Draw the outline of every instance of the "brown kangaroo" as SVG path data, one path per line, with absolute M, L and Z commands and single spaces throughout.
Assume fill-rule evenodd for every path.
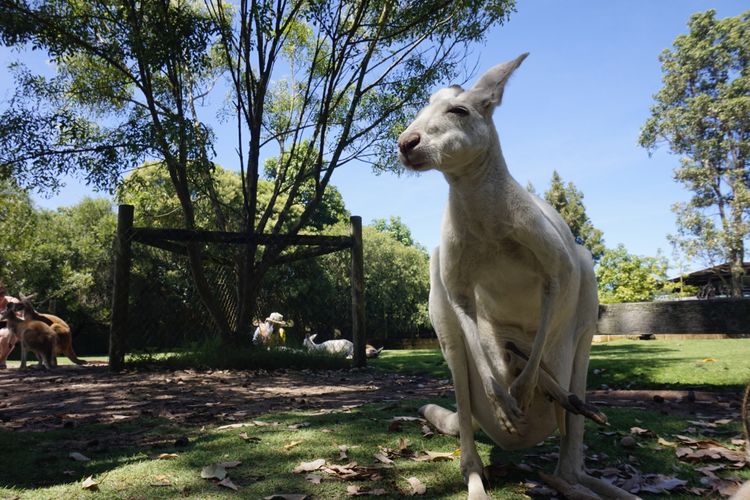
M 39 321 L 26 319 L 22 320 L 16 317 L 13 306 L 9 303 L 0 315 L 0 319 L 6 320 L 9 331 L 20 341 L 21 347 L 21 369 L 26 368 L 26 360 L 28 351 L 33 351 L 45 369 L 50 369 L 56 366 L 55 351 L 55 333 L 50 326 L 43 322 Z
M 73 348 L 71 328 L 65 321 L 57 316 L 50 314 L 37 312 L 30 301 L 34 294 L 28 297 L 21 295 L 21 302 L 12 306 L 16 311 L 21 310 L 24 314 L 24 318 L 39 321 L 48 325 L 55 332 L 55 355 L 54 362 L 56 367 L 56 356 L 60 356 L 64 355 L 74 363 L 80 365 L 87 364 L 87 361 L 78 358 Z

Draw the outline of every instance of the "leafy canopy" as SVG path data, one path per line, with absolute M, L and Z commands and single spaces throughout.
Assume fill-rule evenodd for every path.
M 569 227 L 578 244 L 582 245 L 590 250 L 596 263 L 604 253 L 605 249 L 602 231 L 594 227 L 585 209 L 583 202 L 583 193 L 571 181 L 566 185 L 557 171 L 554 170 L 549 188 L 544 194 L 544 199 L 554 208 L 558 211 Z
M 624 245 L 620 244 L 615 248 L 606 250 L 595 269 L 598 283 L 600 303 L 610 303 L 652 301 L 661 290 L 666 276 L 668 264 L 666 259 L 660 256 L 654 257 L 643 257 L 628 253 Z
M 663 143 L 675 154 L 680 156 L 680 165 L 674 169 L 674 178 L 693 193 L 688 203 L 678 203 L 672 208 L 677 215 L 678 233 L 671 238 L 689 257 L 702 259 L 706 265 L 729 263 L 732 269 L 732 295 L 741 295 L 742 262 L 750 229 L 749 221 L 750 211 L 750 54 L 750 11 L 718 21 L 714 9 L 692 16 L 688 24 L 690 33 L 676 37 L 673 47 L 664 51 L 660 57 L 663 74 L 663 86 L 655 96 L 651 114 L 641 131 L 640 144 L 651 151 Z

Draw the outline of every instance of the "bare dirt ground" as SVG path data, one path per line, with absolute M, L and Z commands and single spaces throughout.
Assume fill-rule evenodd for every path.
M 452 387 L 447 380 L 370 371 L 277 371 L 269 373 L 264 371 L 132 371 L 112 375 L 104 365 L 84 366 L 62 366 L 51 372 L 36 369 L 22 370 L 12 368 L 0 371 L 0 428 L 9 429 L 37 430 L 88 423 L 106 423 L 138 416 L 161 416 L 183 425 L 226 424 L 274 411 L 329 409 L 382 401 L 423 399 L 452 394 Z M 738 416 L 741 404 L 740 394 L 682 391 L 616 391 L 590 391 L 587 400 L 605 409 L 610 406 L 650 409 L 673 415 L 730 418 Z
M 231 423 L 274 411 L 329 409 L 387 400 L 420 399 L 449 394 L 452 389 L 448 382 L 422 377 L 364 371 L 277 371 L 270 373 L 263 371 L 134 371 L 117 374 L 108 373 L 106 366 L 61 366 L 51 372 L 35 369 L 21 370 L 12 368 L 0 371 L 0 428 L 34 430 L 99 422 L 104 423 L 140 416 L 162 416 L 182 425 L 197 425 Z

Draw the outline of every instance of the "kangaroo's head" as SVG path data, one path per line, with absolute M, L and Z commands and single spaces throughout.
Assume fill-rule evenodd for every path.
M 493 67 L 483 74 L 470 90 L 465 90 L 456 85 L 441 89 L 432 95 L 428 105 L 420 111 L 415 119 L 398 138 L 399 160 L 408 168 L 415 171 L 423 171 L 434 169 L 447 173 L 460 174 L 482 159 L 498 140 L 492 117 L 494 110 L 501 102 L 505 85 L 513 72 L 529 54 L 523 54 L 514 60 Z
M 10 318 L 15 318 L 15 314 L 14 311 L 15 311 L 13 303 L 8 303 L 5 308 L 5 309 L 0 310 L 0 320 L 4 321 L 9 319 Z

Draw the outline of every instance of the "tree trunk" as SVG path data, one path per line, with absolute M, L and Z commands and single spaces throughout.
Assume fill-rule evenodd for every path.
M 732 251 L 731 256 L 730 268 L 731 274 L 731 296 L 734 298 L 742 298 L 742 283 L 745 272 L 743 267 L 744 251 L 743 247 Z

